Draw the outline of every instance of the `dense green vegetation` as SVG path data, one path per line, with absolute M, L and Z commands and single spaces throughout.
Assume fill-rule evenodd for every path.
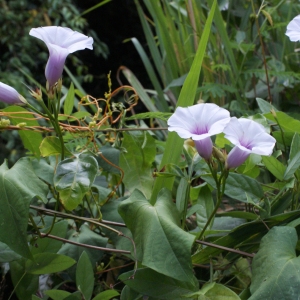
M 298 91 L 300 86 L 298 40 L 298 22 L 291 23 L 296 37 L 293 42 L 286 34 L 288 24 L 300 10 L 298 1 L 275 0 L 270 3 L 263 1 L 133 0 L 146 41 L 146 45 L 134 37 L 126 40 L 135 46 L 134 59 L 142 61 L 146 72 L 144 77 L 137 76 L 135 70 L 121 65 L 117 74 L 107 73 L 106 88 L 100 95 L 92 95 L 82 87 L 86 81 L 93 82 L 92 69 L 88 69 L 80 55 L 93 45 L 95 55 L 108 56 L 108 50 L 85 18 L 88 11 L 83 12 L 71 1 L 0 1 L 1 58 L 0 63 L 0 125 L 3 163 L 0 167 L 0 258 L 2 269 L 0 299 L 119 299 L 123 300 L 154 299 L 297 299 L 300 295 L 299 260 L 300 122 Z M 91 10 L 101 10 L 102 5 L 117 5 L 114 0 L 95 3 Z M 50 25 L 68 27 L 77 33 L 58 27 L 38 28 Z M 138 104 L 143 104 L 144 113 L 135 113 Z

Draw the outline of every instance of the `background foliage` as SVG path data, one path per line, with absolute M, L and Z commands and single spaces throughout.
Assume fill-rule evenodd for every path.
M 59 114 L 52 113 L 51 125 L 45 116 L 45 108 L 32 98 L 30 102 L 40 113 L 41 119 L 29 119 L 33 110 L 12 106 L 0 110 L 1 118 L 10 119 L 10 124 L 2 126 L 1 138 L 8 151 L 3 151 L 3 158 L 10 158 L 9 165 L 5 160 L 0 168 L 0 260 L 3 272 L 0 288 L 2 299 L 37 299 L 219 299 L 294 299 L 299 297 L 299 203 L 300 131 L 298 91 L 299 84 L 297 43 L 291 43 L 285 35 L 287 25 L 300 9 L 297 1 L 276 0 L 269 3 L 258 1 L 161 1 L 135 0 L 134 4 L 147 44 L 134 37 L 128 37 L 136 50 L 133 57 L 142 61 L 146 72 L 143 78 L 125 65 L 105 79 L 106 86 L 101 95 L 87 95 L 81 83 L 90 78 L 87 66 L 79 57 L 71 55 L 67 63 L 72 71 L 64 74 L 62 95 L 55 100 L 59 102 Z M 177 106 L 190 106 L 199 102 L 212 102 L 228 109 L 232 115 L 248 117 L 263 125 L 276 139 L 276 147 L 271 157 L 251 155 L 244 164 L 229 173 L 222 198 L 218 198 L 218 180 L 223 163 L 215 156 L 213 169 L 197 154 L 193 145 L 186 143 L 174 133 L 166 133 L 166 121 Z M 84 16 L 72 1 L 1 1 L 1 43 L 5 51 L 1 52 L 0 73 L 1 81 L 8 83 L 26 97 L 27 91 L 22 82 L 33 86 L 35 80 L 44 86 L 43 68 L 47 59 L 47 50 L 27 35 L 31 27 L 54 24 L 66 26 L 93 36 L 96 54 L 106 56 L 109 52 L 90 28 Z M 220 133 L 213 142 L 228 153 L 232 146 Z M 143 105 L 144 113 L 136 114 L 137 98 Z M 113 8 L 115 0 L 104 4 Z M 15 146 L 22 140 L 23 146 Z

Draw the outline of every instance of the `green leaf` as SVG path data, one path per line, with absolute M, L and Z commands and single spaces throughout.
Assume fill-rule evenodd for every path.
M 299 168 L 300 164 L 300 152 L 298 152 L 288 163 L 288 165 L 284 174 L 284 180 L 287 180 L 291 178 L 297 170 Z
M 93 293 L 94 285 L 94 276 L 93 267 L 89 258 L 88 254 L 84 251 L 83 251 L 78 261 L 76 272 L 76 282 L 77 288 L 83 295 L 85 300 L 87 300 L 91 299 Z
M 72 229 L 69 233 L 69 237 L 68 240 L 78 243 L 101 247 L 107 247 L 108 239 L 101 236 L 90 230 L 90 228 L 86 225 L 81 225 L 79 233 Z M 90 259 L 93 266 L 102 259 L 103 255 L 103 251 L 96 249 L 92 249 L 70 244 L 69 243 L 65 243 L 58 252 L 59 253 L 70 257 L 78 261 L 84 250 L 88 254 Z M 71 272 L 75 279 L 75 266 L 73 266 Z
M 48 290 L 44 291 L 45 295 L 49 296 L 52 300 L 62 300 L 69 296 L 70 294 L 71 296 L 71 293 L 63 290 L 57 290 L 51 289 L 53 290 Z
M 82 296 L 80 292 L 78 291 L 75 292 L 71 294 L 65 298 L 63 299 L 66 300 L 82 300 Z
M 116 290 L 108 290 L 104 291 L 100 293 L 93 298 L 93 300 L 109 300 L 120 295 Z
M 120 174 L 120 170 L 115 166 L 119 167 L 120 151 L 120 150 L 110 146 L 102 146 L 100 150 L 100 154 L 96 156 L 97 161 L 99 165 L 99 166 L 109 173 Z
M 48 192 L 48 187 L 35 174 L 32 168 L 30 161 L 25 158 L 22 158 L 9 170 L 5 161 L 0 168 L 0 221 L 0 241 L 8 245 L 15 252 L 27 258 L 33 258 L 28 248 L 27 233 L 27 229 L 29 213 L 29 203 L 36 195 L 46 201 L 46 196 Z
M 78 119 L 82 119 L 86 117 L 90 117 L 92 115 L 88 112 L 84 111 L 77 111 L 79 112 L 75 112 L 75 113 L 71 115 L 74 117 Z M 77 120 L 73 118 L 69 118 L 69 122 L 75 121 Z
M 128 272 L 122 274 L 118 279 L 122 281 L 128 286 L 135 291 L 148 296 L 153 297 L 156 299 L 163 299 L 182 300 L 187 298 L 183 296 L 197 290 L 198 290 L 198 285 L 197 280 L 191 280 L 187 282 L 174 279 L 175 278 L 168 277 L 151 269 L 145 268 L 143 269 L 138 269 L 134 275 L 134 279 L 130 279 L 133 274 L 133 271 Z
M 282 180 L 283 180 L 286 169 L 285 165 L 284 165 L 273 156 L 263 156 L 262 159 L 263 162 L 266 167 L 277 179 Z
M 69 158 L 62 161 L 57 165 L 56 173 L 54 177 L 54 184 L 56 189 L 60 194 L 60 199 L 62 203 L 67 210 L 71 210 L 76 208 L 81 202 L 84 196 L 89 190 L 93 183 L 98 171 L 98 165 L 97 161 L 91 153 L 85 152 L 80 154 L 74 158 Z
M 37 292 L 39 285 L 39 275 L 27 274 L 25 268 L 25 261 L 27 261 L 23 258 L 19 260 L 11 262 L 9 263 L 10 269 L 11 277 L 15 290 L 18 299 L 27 300 L 31 300 L 32 298 L 32 294 L 34 294 Z
M 185 107 L 193 104 L 195 100 L 196 92 L 198 86 L 200 73 L 203 60 L 205 53 L 206 48 L 208 41 L 211 26 L 217 3 L 218 1 L 214 0 L 202 33 L 198 48 L 186 80 L 185 80 L 178 99 L 177 106 Z M 180 154 L 182 150 L 183 141 L 174 131 L 168 134 L 166 146 L 161 163 L 158 169 L 162 169 L 166 164 L 172 163 L 177 164 L 180 158 Z M 167 188 L 172 189 L 174 178 L 166 178 L 160 177 L 156 179 L 153 191 L 151 197 L 151 203 L 154 204 L 157 198 L 158 193 L 163 187 Z
M 153 181 L 152 173 L 151 169 L 151 165 L 155 158 L 156 150 L 155 142 L 148 132 L 142 135 L 135 136 L 128 134 L 124 133 L 124 137 L 122 147 L 126 149 L 126 154 L 124 151 L 120 157 L 120 166 L 124 173 L 124 177 L 123 181 L 127 189 L 131 192 L 135 189 L 141 190 L 147 198 L 150 198 L 152 189 Z
M 263 99 L 259 98 L 256 98 L 256 103 L 257 101 L 258 106 L 262 113 L 271 113 L 269 112 L 273 109 L 274 111 L 278 111 L 273 105 Z
M 289 156 L 289 161 L 287 162 L 289 162 L 299 153 L 300 145 L 300 135 L 297 133 L 295 133 L 293 137 L 293 139 L 291 145 Z
M 56 163 L 53 165 L 49 164 L 47 159 L 39 158 L 41 159 L 32 159 L 31 161 L 33 170 L 37 176 L 38 177 L 51 185 L 53 185 L 54 169 L 56 167 Z
M 248 299 L 255 300 L 265 299 L 280 300 L 292 300 L 300 298 L 300 258 L 296 256 L 295 248 L 298 240 L 296 229 L 285 225 L 285 227 L 274 227 L 265 235 L 261 241 L 260 248 L 253 260 L 252 269 L 253 274 L 250 289 L 252 296 Z
M 25 269 L 27 273 L 31 274 L 35 274 L 37 275 L 54 273 L 62 271 L 70 267 L 76 263 L 76 261 L 70 257 L 54 253 L 38 253 L 33 256 L 33 260 L 27 260 L 25 265 Z
M 201 300 L 217 300 L 221 299 L 228 300 L 240 300 L 240 298 L 235 292 L 223 285 L 213 282 L 215 283 L 209 283 L 204 285 L 200 291 L 195 293 L 189 294 L 189 298 L 193 296 L 199 295 L 198 299 Z M 193 299 L 195 299 L 194 296 Z
M 35 240 L 34 245 L 35 246 L 31 248 L 31 252 L 34 256 L 34 254 L 47 252 L 48 253 L 57 253 L 57 252 L 61 247 L 63 243 L 64 242 L 60 241 L 50 238 L 46 237 L 40 238 L 39 237 Z M 58 237 L 65 238 L 67 231 L 68 222 L 66 221 L 60 221 L 56 223 L 55 223 L 50 233 L 50 234 Z M 45 229 L 41 231 L 45 233 L 49 232 L 50 228 Z
M 257 201 L 263 197 L 263 191 L 261 185 L 254 179 L 250 177 L 240 174 L 230 172 L 226 181 L 225 190 L 226 195 L 232 198 L 243 202 L 247 202 L 247 194 L 253 201 Z M 203 175 L 200 177 L 212 186 L 212 187 L 216 189 L 216 185 L 214 180 L 210 174 L 206 175 Z
M 64 104 L 64 114 L 67 115 L 71 115 L 74 106 L 74 102 L 75 94 L 73 82 L 71 82 L 71 84 L 65 99 Z
M 197 205 L 199 205 L 199 209 L 197 209 L 196 214 L 197 221 L 197 225 L 199 228 L 199 230 L 202 230 L 211 214 L 214 208 L 214 204 L 212 196 L 212 193 L 207 184 L 206 184 L 201 187 L 197 201 Z M 209 229 L 210 229 L 213 222 L 213 219 L 208 228 Z
M 101 211 L 103 219 L 106 220 L 119 223 L 123 223 L 123 219 L 122 218 L 118 212 L 118 207 L 122 200 L 121 198 L 110 201 L 106 203 L 106 204 L 101 207 Z M 117 233 L 105 228 L 102 229 L 104 233 L 112 242 L 116 249 L 121 249 L 131 251 L 133 246 L 131 241 L 129 239 L 119 235 Z M 131 234 L 130 230 L 126 227 L 122 227 L 110 225 L 110 227 L 122 232 L 124 235 L 131 238 Z
M 143 113 L 135 114 L 129 117 L 125 118 L 126 121 L 133 120 L 137 120 L 152 119 L 160 119 L 165 121 L 169 120 L 167 119 L 173 114 L 166 112 L 145 112 L 147 113 Z
M 18 132 L 23 143 L 25 148 L 29 150 L 35 157 L 39 158 L 40 156 L 40 152 L 39 147 L 41 143 L 43 138 L 41 133 L 28 130 L 19 130 Z M 30 120 L 33 116 L 32 117 L 32 113 L 28 113 L 28 112 L 25 108 L 18 106 L 10 106 L 4 109 L 5 112 L 18 112 L 18 114 L 12 114 L 10 118 L 11 123 L 14 125 L 25 122 L 27 126 L 39 126 L 39 124 L 36 119 Z M 20 113 L 23 112 L 25 113 Z
M 4 243 L 0 242 L 0 263 L 4 263 L 9 262 L 20 259 L 22 257 L 16 253 L 12 250 Z
M 300 216 L 300 210 L 296 211 L 280 214 L 264 219 L 264 222 L 258 220 L 246 223 L 239 226 L 234 229 L 228 234 L 214 241 L 214 244 L 230 248 L 238 248 L 243 251 L 248 251 L 251 253 L 255 252 L 258 244 L 260 240 L 268 231 L 265 224 L 270 228 L 284 224 L 296 219 Z M 203 264 L 209 262 L 212 257 L 216 257 L 225 250 L 210 247 L 206 247 L 194 255 L 193 255 L 192 259 L 193 263 Z
M 276 113 L 276 119 L 277 119 L 276 121 L 274 117 L 271 113 L 265 114 L 265 117 L 270 120 L 276 123 L 278 123 L 283 130 L 289 132 L 295 132 L 300 133 L 300 121 L 295 119 L 291 117 L 285 113 L 280 111 L 279 111 L 277 112 Z
M 180 213 L 181 214 L 183 213 L 185 205 L 189 199 L 186 199 L 190 196 L 186 194 L 189 190 L 189 184 L 186 178 L 181 178 L 179 182 L 179 183 L 176 194 L 176 206 L 178 210 Z M 183 217 L 185 217 L 184 215 Z
M 132 289 L 127 285 L 122 289 L 120 300 L 126 300 L 130 299 L 137 300 L 142 300 L 142 298 L 143 296 L 139 293 Z
M 40 150 L 41 156 L 46 157 L 54 155 L 60 155 L 62 151 L 60 150 L 62 150 L 60 141 L 58 137 L 50 136 L 44 138 L 40 145 Z M 70 156 L 72 155 L 64 146 L 64 151 L 66 156 Z
M 180 228 L 179 223 L 180 217 L 175 205 L 172 201 L 171 193 L 167 189 L 163 189 L 159 194 L 156 204 L 153 206 L 149 203 L 141 191 L 135 190 L 130 197 L 122 202 L 119 207 L 119 212 L 129 229 L 131 230 L 136 247 L 137 258 L 141 261 L 143 265 L 148 267 L 158 272 L 170 277 L 187 282 L 193 280 L 193 276 L 192 267 L 190 259 L 190 253 L 194 237 Z

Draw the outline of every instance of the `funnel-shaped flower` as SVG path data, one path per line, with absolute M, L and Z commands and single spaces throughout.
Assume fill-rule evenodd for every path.
M 45 71 L 45 75 L 50 87 L 54 85 L 62 75 L 64 65 L 66 58 L 69 54 L 74 52 L 78 50 L 82 50 L 86 48 L 93 49 L 93 38 L 89 37 L 65 27 L 49 26 L 47 27 L 34 28 L 30 30 L 29 34 L 45 42 L 48 48 L 49 52 L 49 58 L 46 67 Z
M 27 102 L 15 89 L 8 85 L 1 82 L 0 83 L 0 101 L 4 102 L 8 104 L 23 104 Z
M 295 42 L 300 40 L 300 15 L 299 15 L 296 17 L 288 24 L 286 34 L 289 37 L 291 41 Z
M 235 145 L 233 149 L 230 152 L 227 158 L 227 167 L 228 169 L 237 167 L 243 163 L 251 153 L 262 155 L 269 156 L 271 155 L 276 141 L 271 135 L 266 132 L 263 126 L 251 120 L 243 118 L 238 119 L 233 117 L 224 130 L 225 136 L 231 143 Z
M 230 121 L 230 115 L 228 111 L 214 104 L 207 103 L 205 104 L 199 104 L 184 108 L 178 107 L 172 116 L 168 119 L 169 131 L 175 131 L 182 138 L 192 138 L 194 142 L 199 155 L 205 159 L 209 159 L 212 153 L 213 145 L 210 137 L 222 132 L 227 123 Z

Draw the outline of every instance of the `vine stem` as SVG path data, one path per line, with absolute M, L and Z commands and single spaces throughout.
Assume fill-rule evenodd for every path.
M 215 248 L 228 251 L 229 252 L 236 253 L 245 256 L 253 258 L 256 255 L 251 253 L 250 253 L 234 249 L 219 245 L 207 242 L 206 241 L 196 240 L 195 242 L 199 244 L 200 244 Z
M 212 173 L 214 179 L 216 183 L 217 189 L 217 201 L 215 207 L 213 211 L 209 217 L 201 232 L 200 231 L 199 237 L 197 234 L 196 239 L 200 240 L 203 236 L 204 235 L 207 228 L 215 216 L 220 205 L 222 201 L 222 198 L 224 193 L 226 180 L 229 172 L 227 169 L 223 170 L 223 171 L 219 179 L 218 180 L 217 175 L 210 164 L 209 162 L 208 164 L 210 169 Z
M 50 234 L 40 233 L 40 234 L 42 238 L 46 238 L 46 237 L 50 238 L 67 243 L 79 246 L 88 248 L 93 249 L 110 252 L 125 254 L 131 254 L 131 252 L 126 250 L 115 249 L 111 248 L 102 247 L 91 245 L 75 242 L 67 239 L 56 236 Z M 125 235 L 124 237 L 126 237 Z

